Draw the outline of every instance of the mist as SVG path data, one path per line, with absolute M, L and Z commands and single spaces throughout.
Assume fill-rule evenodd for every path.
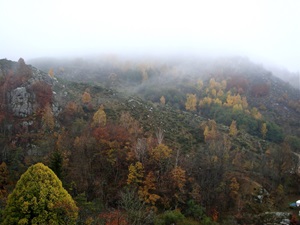
M 300 47 L 297 43 L 300 38 L 300 27 L 298 26 L 300 1 L 239 1 L 235 0 L 223 1 L 156 1 L 146 2 L 133 0 L 125 1 L 71 1 L 47 0 L 42 2 L 34 0 L 23 1 L 13 0 L 11 1 L 2 1 L 0 11 L 3 18 L 0 22 L 0 58 L 18 60 L 21 56 L 26 60 L 42 57 L 78 57 L 105 54 L 111 54 L 127 56 L 161 56 L 180 55 L 184 57 L 191 55 L 204 56 L 230 56 L 237 55 L 249 58 L 254 61 L 278 66 L 293 72 L 300 71 L 298 60 L 300 56 Z

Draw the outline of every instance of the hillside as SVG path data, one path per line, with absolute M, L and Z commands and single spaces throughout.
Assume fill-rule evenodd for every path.
M 161 218 L 168 212 L 176 214 L 173 210 L 180 209 L 180 213 L 192 224 L 255 224 L 264 219 L 254 216 L 273 211 L 289 211 L 287 201 L 300 194 L 299 184 L 300 122 L 300 100 L 299 91 L 276 77 L 270 72 L 244 58 L 194 59 L 120 59 L 114 56 L 107 56 L 102 58 L 66 60 L 45 59 L 31 62 L 36 68 L 28 65 L 21 59 L 17 62 L 0 59 L 0 89 L 1 105 L 0 114 L 1 130 L 0 147 L 1 151 L 0 162 L 5 162 L 9 173 L 6 183 L 0 184 L 0 188 L 5 191 L 1 198 L 1 207 L 5 206 L 5 200 L 20 175 L 33 163 L 42 162 L 50 166 L 63 182 L 66 188 L 76 200 L 81 210 L 81 223 L 88 218 L 98 221 L 113 210 L 122 210 L 128 213 L 131 209 L 126 207 L 126 196 L 137 202 L 142 201 L 141 211 L 152 211 L 154 217 Z M 149 218 L 140 217 L 140 222 L 147 223 Z

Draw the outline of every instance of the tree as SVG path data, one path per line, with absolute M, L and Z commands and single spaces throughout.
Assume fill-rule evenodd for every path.
M 153 214 L 146 209 L 146 207 L 145 202 L 141 201 L 135 189 L 129 188 L 125 188 L 120 194 L 120 201 L 119 203 L 121 208 L 125 211 L 125 217 L 127 222 L 128 220 L 128 224 L 133 225 L 137 225 L 142 224 L 146 225 L 149 224 L 153 224 Z M 123 223 L 117 223 L 121 225 Z
M 52 170 L 43 164 L 41 163 L 37 163 L 29 168 L 21 177 L 17 183 L 15 188 L 11 194 L 9 195 L 6 207 L 3 213 L 3 224 L 10 224 L 8 225 L 17 224 L 76 224 L 78 213 L 78 209 L 73 199 L 63 187 L 61 182 Z
M 156 161 L 160 161 L 166 159 L 170 157 L 172 152 L 172 149 L 171 149 L 167 146 L 163 144 L 159 144 L 157 147 L 151 150 L 150 154 Z
M 266 138 L 267 130 L 268 132 L 267 128 L 267 124 L 265 123 L 263 123 L 261 129 L 261 133 L 264 140 Z
M 156 202 L 160 197 L 160 196 L 154 193 L 151 192 L 154 192 L 156 190 L 155 183 L 156 181 L 155 176 L 152 171 L 150 171 L 143 182 L 143 185 L 139 187 L 138 194 L 140 198 L 141 199 L 146 203 L 152 205 L 150 206 L 154 206 Z
M 1 207 L 3 207 L 7 197 L 8 193 L 7 189 L 9 184 L 9 172 L 7 166 L 5 162 L 2 162 L 0 165 L 0 210 L 4 208 Z
M 100 106 L 99 110 L 95 113 L 93 117 L 93 121 L 92 125 L 95 126 L 105 126 L 106 124 L 106 113 L 104 111 L 104 107 L 102 106 Z
M 63 156 L 61 152 L 57 150 L 53 152 L 50 158 L 50 164 L 49 166 L 58 177 L 60 179 L 62 178 L 62 174 L 63 168 L 62 170 L 63 162 Z
M 204 128 L 204 132 L 203 133 L 205 142 L 208 142 L 210 140 L 215 140 L 217 138 L 218 134 L 217 127 L 217 123 L 213 120 L 209 120 L 209 121 L 203 124 L 204 126 L 205 124 Z
M 239 194 L 240 185 L 239 184 L 236 178 L 234 176 L 231 180 L 231 182 L 229 186 L 230 192 L 229 194 L 232 199 L 235 200 L 236 200 Z
M 197 87 L 200 91 L 203 87 L 203 81 L 202 80 L 198 80 L 197 83 Z
M 136 162 L 135 165 L 131 164 L 128 169 L 129 171 L 129 172 L 127 180 L 127 184 L 138 184 L 142 182 L 142 178 L 144 177 L 144 168 L 142 163 L 140 162 Z
M 171 172 L 171 179 L 173 180 L 175 188 L 176 187 L 178 187 L 179 190 L 182 190 L 185 185 L 186 179 L 186 174 L 185 170 L 178 166 L 176 166 Z
M 54 72 L 53 68 L 50 68 L 49 72 L 48 70 L 48 75 L 52 78 L 54 78 Z
M 261 113 L 260 113 L 256 107 L 253 107 L 251 111 L 251 114 L 255 119 L 260 120 L 262 117 Z
M 54 130 L 55 124 L 55 119 L 50 105 L 48 104 L 47 104 L 44 109 L 44 112 L 42 118 L 43 128 L 46 130 L 50 131 L 50 132 Z
M 91 99 L 92 99 L 90 94 L 89 93 L 85 91 L 82 96 L 82 103 L 86 104 L 90 103 Z
M 166 101 L 164 96 L 161 96 L 160 101 L 161 105 L 165 105 L 166 103 Z
M 196 111 L 197 102 L 197 98 L 195 94 L 187 94 L 187 100 L 185 104 L 186 110 L 192 111 Z
M 237 129 L 236 122 L 237 121 L 233 120 L 230 126 L 229 133 L 230 135 L 234 137 L 235 136 L 237 135 L 238 130 Z

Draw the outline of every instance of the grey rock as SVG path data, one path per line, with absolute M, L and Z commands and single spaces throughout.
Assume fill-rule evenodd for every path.
M 9 100 L 10 104 L 10 108 L 14 115 L 20 117 L 26 117 L 33 114 L 33 107 L 32 102 L 34 98 L 34 96 L 33 96 L 28 92 L 27 91 L 25 87 L 18 87 L 10 92 L 8 95 Z

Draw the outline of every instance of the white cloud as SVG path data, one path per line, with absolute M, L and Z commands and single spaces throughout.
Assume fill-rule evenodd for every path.
M 183 51 L 222 51 L 266 58 L 272 61 L 277 62 L 293 70 L 300 70 L 300 66 L 297 61 L 300 56 L 300 46 L 297 42 L 300 38 L 300 27 L 298 26 L 300 1 L 294 0 L 251 0 L 212 0 L 194 1 L 190 0 L 180 1 L 162 1 L 154 0 L 150 1 L 136 0 L 119 1 L 115 0 L 106 1 L 80 0 L 76 1 L 66 0 L 46 0 L 42 1 L 36 0 L 12 0 L 8 1 L 0 0 L 0 14 L 2 18 L 0 22 L 0 57 L 17 59 L 21 56 L 25 58 L 72 53 L 83 53 L 102 51 Z

